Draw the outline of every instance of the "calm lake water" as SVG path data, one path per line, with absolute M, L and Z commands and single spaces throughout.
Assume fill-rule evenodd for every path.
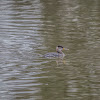
M 100 100 L 100 0 L 1 0 L 0 3 L 0 100 Z M 65 55 L 66 55 L 64 59 L 50 59 L 44 58 L 41 56 L 48 52 L 55 52 L 56 45 L 61 45 L 70 50 L 64 51 Z

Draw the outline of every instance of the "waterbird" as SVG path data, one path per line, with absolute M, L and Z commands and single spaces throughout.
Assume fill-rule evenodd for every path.
M 64 50 L 68 50 L 66 49 L 62 46 L 58 45 L 56 48 L 56 52 L 53 52 L 47 53 L 43 56 L 47 58 L 48 57 L 56 57 L 60 58 L 61 57 L 62 58 L 66 55 L 61 51 Z

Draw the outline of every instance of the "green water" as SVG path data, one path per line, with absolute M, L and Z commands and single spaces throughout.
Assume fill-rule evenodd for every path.
M 100 98 L 100 6 L 100 0 L 1 0 L 0 5 L 0 100 L 99 100 Z M 65 55 L 66 55 L 64 59 L 50 59 L 44 58 L 41 56 L 48 52 L 55 52 L 56 45 L 61 45 L 64 47 L 69 49 L 68 51 L 64 51 Z

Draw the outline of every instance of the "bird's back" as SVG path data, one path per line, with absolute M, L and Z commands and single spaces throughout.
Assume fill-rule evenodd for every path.
M 45 54 L 44 57 L 58 57 L 63 56 L 63 54 L 57 53 L 55 52 L 52 52 Z

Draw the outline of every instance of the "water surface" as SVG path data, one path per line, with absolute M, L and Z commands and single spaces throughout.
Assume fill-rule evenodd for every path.
M 0 5 L 0 71 L 0 100 L 91 100 L 99 100 L 100 96 L 100 9 L 99 4 L 100 6 L 100 1 L 98 0 L 84 0 L 24 0 L 1 0 Z M 51 59 L 43 58 L 42 55 L 48 52 L 55 52 L 55 48 L 57 45 L 61 45 L 70 50 L 64 52 L 66 56 L 64 59 Z

